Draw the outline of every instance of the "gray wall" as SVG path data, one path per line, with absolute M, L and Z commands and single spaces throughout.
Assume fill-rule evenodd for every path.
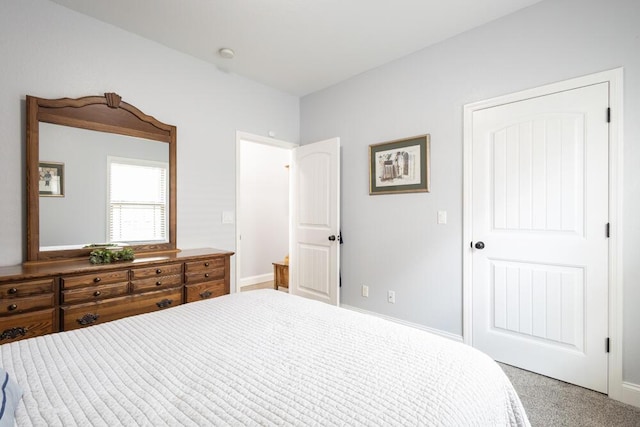
M 548 0 L 321 91 L 304 97 L 301 102 L 301 141 L 305 143 L 340 135 L 342 143 L 342 223 L 345 242 L 342 248 L 342 303 L 460 335 L 462 331 L 462 191 L 463 104 L 622 66 L 625 74 L 624 83 L 624 264 L 624 380 L 640 384 L 640 336 L 636 327 L 640 322 L 640 275 L 638 242 L 640 238 L 640 146 L 637 141 L 640 135 L 640 2 L 635 0 Z M 368 196 L 367 145 L 423 133 L 431 133 L 431 192 L 427 194 Z M 448 210 L 448 225 L 437 225 L 437 210 Z M 396 291 L 396 305 L 386 303 L 386 292 L 389 288 Z M 360 284 L 370 286 L 370 298 L 360 297 Z
M 177 242 L 179 248 L 211 247 L 234 250 L 235 245 L 235 225 L 221 223 L 221 212 L 235 210 L 235 149 L 236 129 L 264 136 L 271 130 L 285 140 L 297 142 L 299 137 L 299 99 L 295 97 L 230 73 L 223 72 L 211 65 L 45 0 L 0 0 L 0 138 L 0 266 L 23 263 L 26 251 L 25 174 L 25 98 L 27 94 L 46 98 L 75 97 L 116 92 L 128 102 L 161 121 L 177 126 L 177 215 L 178 219 Z

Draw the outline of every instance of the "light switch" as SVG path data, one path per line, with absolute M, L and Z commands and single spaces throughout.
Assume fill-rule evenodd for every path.
M 437 216 L 437 223 L 440 224 L 446 224 L 447 222 L 447 211 L 438 211 Z
M 233 224 L 234 222 L 234 211 L 223 211 L 222 214 L 222 223 L 225 224 Z

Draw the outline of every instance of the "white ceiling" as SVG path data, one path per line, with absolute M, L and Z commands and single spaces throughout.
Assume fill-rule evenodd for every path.
M 241 75 L 293 94 L 301 96 L 327 87 L 353 76 L 422 49 L 428 46 L 533 4 L 542 0 L 50 0 L 59 4 L 217 65 L 221 69 Z M 223 47 L 235 49 L 236 55 L 232 60 L 221 59 L 216 52 Z

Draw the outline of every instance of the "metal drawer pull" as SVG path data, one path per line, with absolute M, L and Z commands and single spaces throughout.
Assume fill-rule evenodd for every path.
M 17 305 L 16 304 L 12 304 L 8 306 L 8 310 L 10 311 L 13 311 L 17 309 Z
M 156 286 L 161 286 L 162 284 L 162 282 L 161 281 L 157 281 L 156 284 Z
M 211 264 L 209 262 L 205 262 L 204 265 L 206 267 L 207 267 Z
M 18 292 L 17 288 L 11 288 L 8 290 L 8 294 L 16 294 Z
M 76 320 L 80 325 L 86 325 L 94 323 L 99 317 L 99 315 L 97 314 L 87 313 L 82 317 Z
M 18 337 L 19 336 L 25 336 L 27 332 L 28 329 L 23 327 L 14 327 L 16 328 L 11 328 L 4 330 L 0 336 L 0 342 L 1 340 L 10 339 L 14 339 Z
M 211 292 L 207 290 L 199 294 L 202 299 L 204 299 L 209 298 L 212 294 Z
M 96 283 L 99 283 L 101 280 L 101 278 L 99 277 L 95 277 L 93 281 Z
M 171 305 L 173 301 L 169 299 L 164 299 L 160 301 L 155 304 L 160 308 L 165 308 Z
M 162 272 L 162 270 L 161 269 L 157 269 L 156 272 L 156 274 L 161 274 Z
M 96 297 L 100 296 L 101 295 L 101 291 L 97 290 L 98 291 L 95 291 L 93 295 Z
M 210 277 L 209 276 L 209 273 L 205 273 L 204 276 L 206 278 Z

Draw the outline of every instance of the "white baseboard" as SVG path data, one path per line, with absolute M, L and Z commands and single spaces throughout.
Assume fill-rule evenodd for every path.
M 245 286 L 255 285 L 255 284 L 267 282 L 273 282 L 273 272 L 265 274 L 259 275 L 242 278 L 238 280 L 238 286 L 241 288 Z
M 622 382 L 622 393 L 620 401 L 627 404 L 637 407 L 640 407 L 640 385 L 628 382 Z
M 454 334 L 444 331 L 400 319 L 378 313 L 369 311 L 356 307 L 348 305 L 342 304 L 339 307 L 365 314 L 371 315 L 377 317 L 417 329 L 423 330 L 458 342 L 463 342 L 462 336 Z

